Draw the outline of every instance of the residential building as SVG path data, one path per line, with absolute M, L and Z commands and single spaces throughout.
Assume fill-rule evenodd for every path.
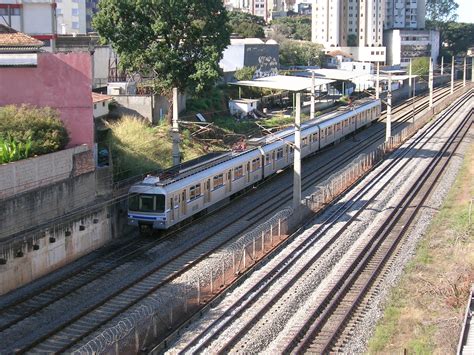
M 246 12 L 252 14 L 256 16 L 263 17 L 265 21 L 270 21 L 272 18 L 286 16 L 287 7 L 285 0 L 224 0 L 224 4 L 229 11 L 239 11 Z
M 425 0 L 386 0 L 386 6 L 384 28 L 387 29 L 424 29 L 425 25 L 426 7 Z
M 313 0 L 312 9 L 312 41 L 323 45 L 328 52 L 338 48 L 345 52 L 349 53 L 355 61 L 385 62 L 385 48 L 382 47 L 383 35 L 384 4 L 382 0 Z
M 97 7 L 99 0 L 57 0 L 57 19 L 58 33 L 65 34 L 85 34 L 93 31 L 92 24 L 92 18 L 99 8 Z
M 395 66 L 399 65 L 403 68 L 408 67 L 410 60 L 416 57 L 431 57 L 435 64 L 439 55 L 440 48 L 439 46 L 440 40 L 439 35 L 439 31 L 429 30 L 395 29 L 393 29 L 384 31 L 384 42 L 386 43 L 387 53 L 387 64 L 391 66 Z
M 346 46 L 374 47 L 381 46 L 383 37 L 383 0 L 313 0 L 312 23 L 312 42 L 319 43 L 327 47 L 348 47 Z
M 8 85 L 0 85 L 0 106 L 12 104 L 19 105 L 28 104 L 40 107 L 48 106 L 57 109 L 69 133 L 70 138 L 69 147 L 86 143 L 92 149 L 94 141 L 93 110 L 91 92 L 91 57 L 89 53 L 61 53 L 39 52 L 40 41 L 19 32 L 0 26 L 0 64 L 0 83 L 8 83 Z
M 56 29 L 56 0 L 0 0 L 0 24 L 10 27 L 17 31 L 24 33 L 44 42 L 44 49 L 51 51 L 55 49 Z

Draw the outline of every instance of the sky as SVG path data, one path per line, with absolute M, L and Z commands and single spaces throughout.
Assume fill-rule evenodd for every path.
M 454 0 L 458 3 L 459 7 L 457 11 L 458 17 L 457 21 L 460 22 L 467 22 L 474 23 L 474 0 Z

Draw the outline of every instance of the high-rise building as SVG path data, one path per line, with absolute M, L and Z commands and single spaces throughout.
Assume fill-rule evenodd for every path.
M 383 35 L 383 0 L 313 0 L 313 5 L 312 18 L 313 22 L 312 29 L 312 41 L 318 43 L 322 44 L 326 47 L 354 46 L 365 47 L 376 47 L 382 45 Z
M 333 47 L 344 47 L 346 52 L 352 55 L 356 60 L 365 61 L 385 61 L 385 48 L 374 48 L 377 47 L 382 47 L 383 35 L 384 5 L 384 0 L 313 0 L 312 9 L 312 41 L 321 44 L 328 50 L 333 49 Z
M 424 29 L 425 25 L 426 7 L 425 0 L 385 0 L 386 2 L 385 20 L 384 27 L 386 29 Z
M 44 49 L 53 50 L 55 46 L 56 34 L 56 15 L 55 17 L 56 4 L 55 0 L 37 0 L 33 1 L 15 0 L 0 0 L 0 24 L 10 27 L 17 31 L 25 33 L 44 42 L 45 46 Z
M 92 18 L 96 11 L 99 0 L 57 0 L 57 17 L 58 33 L 65 34 L 75 33 L 82 34 L 93 31 L 92 26 Z

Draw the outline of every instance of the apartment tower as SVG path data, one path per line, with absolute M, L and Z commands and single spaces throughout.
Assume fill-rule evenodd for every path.
M 383 34 L 383 25 L 384 15 L 383 0 L 313 0 L 312 23 L 312 41 L 321 44 L 325 47 L 375 47 L 382 46 Z

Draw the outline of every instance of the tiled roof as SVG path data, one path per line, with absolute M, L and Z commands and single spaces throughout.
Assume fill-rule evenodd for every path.
M 44 45 L 42 41 L 38 40 L 23 33 L 17 31 L 7 26 L 0 24 L 0 48 L 5 47 L 33 47 L 36 49 Z
M 93 103 L 101 102 L 104 101 L 112 99 L 114 97 L 98 93 L 92 92 L 92 99 Z
M 328 52 L 327 55 L 334 57 L 338 55 L 340 55 L 347 58 L 352 58 L 352 55 L 348 53 L 344 52 L 340 50 L 335 50 Z

